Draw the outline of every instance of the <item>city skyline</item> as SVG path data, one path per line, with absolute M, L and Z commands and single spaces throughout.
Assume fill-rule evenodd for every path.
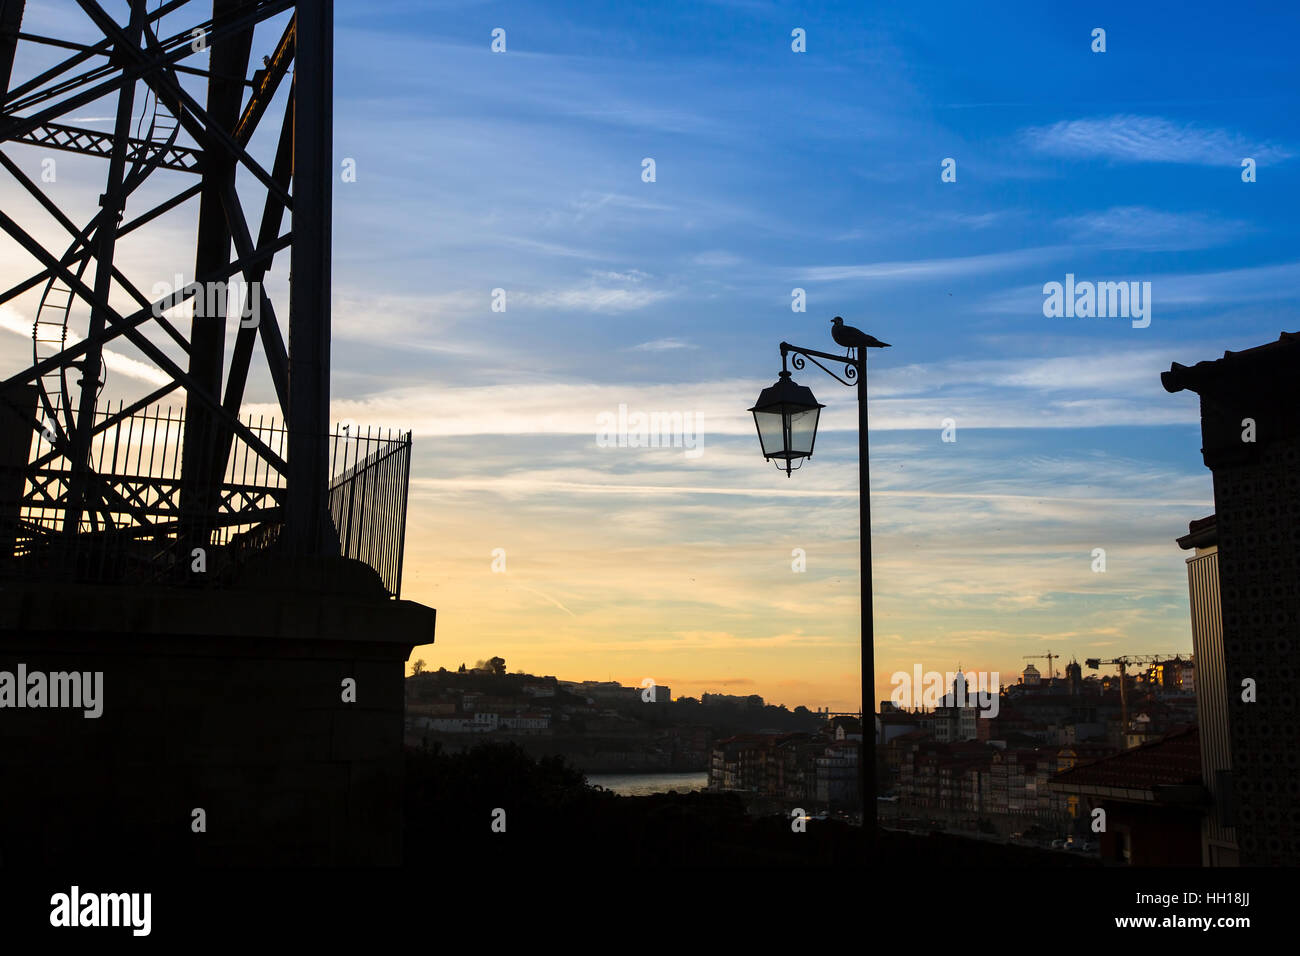
M 1278 108 L 1297 71 L 1287 45 L 1296 14 L 1254 5 L 1226 12 L 1202 3 L 1178 21 L 1113 5 L 1088 15 L 941 7 L 919 24 L 897 3 L 869 13 L 836 4 L 811 16 L 758 2 L 634 10 L 397 4 L 337 12 L 335 167 L 354 159 L 356 179 L 335 182 L 333 418 L 414 431 L 403 597 L 439 608 L 438 642 L 412 652 L 435 669 L 498 654 L 528 672 L 659 682 L 692 697 L 707 689 L 848 711 L 858 709 L 856 466 L 852 393 L 806 372 L 795 376 L 826 404 L 814 459 L 789 480 L 762 460 L 747 406 L 777 376 L 780 340 L 833 351 L 828 322 L 835 314 L 894 345 L 870 361 L 878 702 L 893 671 L 974 666 L 1016 675 L 1037 650 L 1084 656 L 1191 651 L 1184 554 L 1173 541 L 1213 508 L 1210 475 L 1200 460 L 1196 398 L 1162 391 L 1159 372 L 1269 340 L 1295 327 L 1294 192 L 1287 189 L 1300 143 L 1295 117 Z M 1150 321 L 1045 316 L 1044 284 L 1080 280 L 1151 282 Z M 691 415 L 702 447 L 600 447 L 600 421 L 619 412 Z M 31 313 L 23 299 L 0 310 L 0 360 L 7 375 L 31 363 Z M 59 156 L 64 197 L 103 187 L 98 160 Z M 158 371 L 119 342 L 104 396 Z M 162 242 L 122 251 L 152 265 L 160 282 L 192 268 Z M 259 371 L 248 387 L 247 412 L 271 410 L 270 381 Z M 28 11 L 31 30 L 70 14 L 73 3 L 45 3 Z M 26 276 L 29 260 L 6 237 L 0 267 Z M 22 147 L 13 159 L 38 177 L 40 150 Z M 30 204 L 7 182 L 0 205 Z M 1256 160 L 1257 182 L 1242 182 L 1244 157 Z M 805 290 L 806 312 L 791 312 L 792 290 Z M 1091 52 L 1096 27 L 1106 29 L 1107 51 Z M 806 53 L 791 49 L 794 29 L 806 31 Z M 491 52 L 495 28 L 505 30 L 505 53 Z M 955 159 L 956 182 L 943 182 L 944 159 Z

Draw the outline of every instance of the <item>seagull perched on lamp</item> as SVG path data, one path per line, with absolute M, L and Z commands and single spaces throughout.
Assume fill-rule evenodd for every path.
M 845 325 L 842 317 L 836 316 L 831 321 L 833 326 L 832 335 L 835 342 L 847 348 L 858 347 L 874 347 L 878 348 L 889 347 L 889 343 L 884 343 L 872 336 L 854 327 Z

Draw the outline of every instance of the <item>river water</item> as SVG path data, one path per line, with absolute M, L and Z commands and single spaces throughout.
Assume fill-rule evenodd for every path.
M 651 773 L 591 774 L 586 775 L 588 784 L 601 786 L 621 795 L 632 796 L 641 796 L 667 792 L 673 790 L 681 793 L 705 789 L 708 781 L 708 772 Z

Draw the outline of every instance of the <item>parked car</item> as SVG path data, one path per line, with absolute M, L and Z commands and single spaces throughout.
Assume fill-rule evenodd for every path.
M 1053 839 L 1050 845 L 1050 849 L 1066 849 L 1067 841 L 1063 839 Z

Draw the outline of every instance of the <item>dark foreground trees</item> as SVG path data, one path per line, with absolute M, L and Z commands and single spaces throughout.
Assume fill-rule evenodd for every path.
M 582 774 L 557 757 L 534 760 L 514 744 L 490 743 L 462 752 L 408 750 L 406 759 L 405 866 L 453 867 L 460 861 L 475 870 L 495 862 L 577 865 L 757 866 L 858 864 L 869 856 L 863 831 L 837 821 L 807 821 L 805 832 L 794 832 L 789 817 L 750 818 L 740 798 L 732 794 L 674 793 L 642 797 L 624 797 L 586 786 Z M 964 865 L 1067 865 L 1077 862 L 1066 855 L 938 834 L 918 835 L 884 832 L 875 855 L 880 866 L 931 869 L 960 858 Z

